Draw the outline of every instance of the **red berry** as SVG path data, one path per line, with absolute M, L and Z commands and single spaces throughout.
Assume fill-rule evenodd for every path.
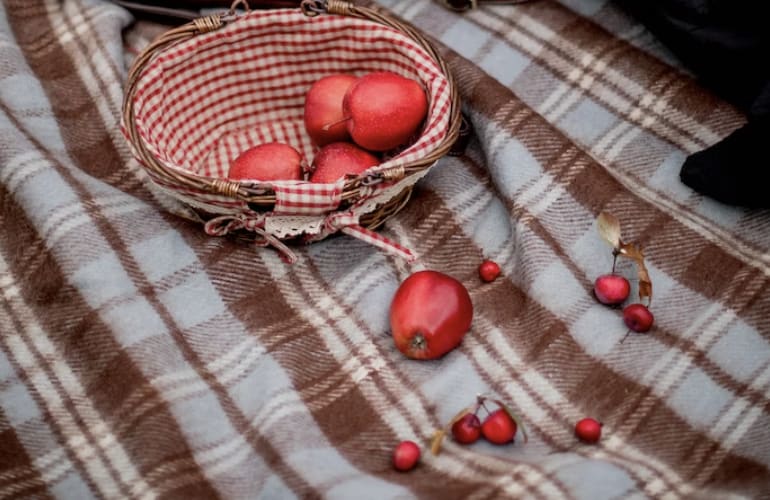
M 453 437 L 458 443 L 465 444 L 470 444 L 478 440 L 481 434 L 481 423 L 478 417 L 472 413 L 466 413 L 463 417 L 456 421 L 452 426 L 451 430 Z
M 392 459 L 395 468 L 400 471 L 408 471 L 415 467 L 420 458 L 421 452 L 419 446 L 412 441 L 407 440 L 398 444 L 394 450 Z
M 490 442 L 496 444 L 505 444 L 513 441 L 517 430 L 517 426 L 514 420 L 504 409 L 500 408 L 490 413 L 484 421 L 481 427 L 482 435 Z
M 643 333 L 649 331 L 652 326 L 654 321 L 654 317 L 647 307 L 642 304 L 636 303 L 625 307 L 623 311 L 623 320 L 628 328 L 636 332 Z
M 500 273 L 500 269 L 499 265 L 495 262 L 490 260 L 484 260 L 479 266 L 478 271 L 481 279 L 486 282 L 492 282 L 498 277 Z
M 596 297 L 601 303 L 609 305 L 614 305 L 622 303 L 628 298 L 630 291 L 630 285 L 627 279 L 622 276 L 614 274 L 607 274 L 598 277 L 595 282 L 594 287 L 594 293 Z
M 576 423 L 575 429 L 575 435 L 581 440 L 587 443 L 596 443 L 600 438 L 602 424 L 593 418 L 585 418 Z

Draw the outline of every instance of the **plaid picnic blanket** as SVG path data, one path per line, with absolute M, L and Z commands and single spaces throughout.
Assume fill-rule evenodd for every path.
M 770 212 L 724 206 L 695 194 L 679 182 L 678 169 L 686 155 L 716 142 L 745 122 L 741 114 L 699 86 L 649 33 L 606 0 L 540 1 L 453 13 L 428 0 L 379 0 L 378 6 L 413 24 L 435 42 L 455 76 L 474 134 L 463 156 L 445 156 L 416 186 L 410 203 L 378 231 L 412 250 L 418 259 L 411 265 L 344 234 L 297 249 L 297 263 L 287 266 L 273 250 L 204 234 L 201 227 L 174 215 L 182 208 L 153 193 L 119 129 L 123 88 L 130 59 L 168 26 L 133 21 L 128 11 L 99 0 L 3 0 L 0 19 L 0 498 L 749 498 L 770 496 Z M 410 361 L 395 349 L 389 332 L 388 305 L 400 281 L 421 268 L 452 274 L 468 288 L 475 308 L 472 327 L 459 348 L 437 361 Z M 612 266 L 611 248 L 600 238 L 596 221 L 602 211 L 618 218 L 624 239 L 643 247 L 654 292 L 655 327 L 648 333 L 627 335 L 619 311 L 598 303 L 591 294 L 593 280 Z M 480 393 L 504 400 L 524 422 L 529 437 L 501 447 L 481 441 L 467 447 L 446 439 L 438 456 L 429 452 L 430 437 Z M 391 466 L 393 446 L 406 438 L 421 444 L 421 464 L 406 474 Z M 603 422 L 601 441 L 584 444 L 574 436 L 575 422 L 588 415 Z M 499 262 L 503 274 L 492 283 L 482 283 L 476 270 L 483 258 Z M 620 258 L 618 271 L 634 280 L 634 263 Z

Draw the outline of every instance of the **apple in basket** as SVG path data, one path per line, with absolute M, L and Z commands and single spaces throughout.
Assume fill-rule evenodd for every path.
M 309 181 L 319 183 L 333 183 L 346 175 L 357 175 L 371 167 L 379 164 L 380 160 L 370 152 L 366 151 L 351 143 L 345 142 L 336 142 L 322 147 L 315 155 L 312 165 L 312 172 Z
M 239 180 L 259 180 L 264 181 L 287 180 L 301 180 L 303 172 L 302 166 L 304 161 L 302 155 L 294 148 L 286 144 L 277 142 L 271 142 L 258 145 L 247 149 L 238 156 L 231 165 L 228 174 L 228 179 Z
M 304 124 L 308 134 L 315 145 L 322 146 L 335 142 L 350 140 L 342 107 L 343 98 L 350 87 L 359 78 L 349 74 L 334 74 L 321 78 L 313 83 L 305 95 L 304 110 Z
M 365 74 L 352 84 L 345 94 L 342 105 L 344 118 L 347 122 L 347 129 L 353 141 L 362 148 L 373 151 L 388 151 L 408 143 L 415 135 L 427 115 L 428 107 L 428 98 L 422 85 L 416 81 L 391 72 L 380 71 Z

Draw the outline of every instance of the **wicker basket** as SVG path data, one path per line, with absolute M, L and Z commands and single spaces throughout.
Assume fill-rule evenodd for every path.
M 301 8 L 250 11 L 245 3 L 238 0 L 229 11 L 196 20 L 162 34 L 136 58 L 128 76 L 123 112 L 123 133 L 154 186 L 184 204 L 210 235 L 247 234 L 258 244 L 276 246 L 290 262 L 295 258 L 287 243 L 316 241 L 340 231 L 410 259 L 410 251 L 372 231 L 407 204 L 413 185 L 454 145 L 461 125 L 459 99 L 450 72 L 434 48 L 415 29 L 376 10 L 340 0 L 303 1 Z M 304 93 L 320 77 L 335 73 L 361 74 L 378 70 L 392 71 L 421 81 L 430 97 L 429 113 L 418 139 L 357 177 L 349 177 L 332 184 L 315 184 L 303 181 L 256 182 L 227 180 L 228 166 L 240 151 L 261 142 L 283 141 L 299 149 L 309 163 L 315 153 L 303 126 Z M 246 11 L 235 11 L 242 4 Z

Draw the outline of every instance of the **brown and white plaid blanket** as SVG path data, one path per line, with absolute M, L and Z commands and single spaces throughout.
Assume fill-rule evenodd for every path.
M 745 117 L 697 85 L 646 31 L 605 0 L 547 0 L 455 14 L 428 0 L 380 0 L 378 5 L 430 35 L 450 64 L 475 133 L 464 156 L 443 158 L 417 186 L 411 202 L 380 231 L 412 249 L 419 258 L 409 265 L 345 235 L 297 249 L 299 262 L 289 267 L 271 250 L 205 235 L 200 227 L 172 214 L 176 207 L 152 195 L 119 130 L 123 86 L 131 57 L 165 27 L 133 20 L 126 10 L 98 0 L 4 0 L 0 20 L 0 498 L 474 498 L 762 498 L 770 494 L 770 213 L 724 206 L 693 193 L 679 182 L 678 169 L 686 155 L 716 142 L 743 123 Z M 437 362 L 409 361 L 394 348 L 388 329 L 388 305 L 399 282 L 417 269 L 434 269 L 454 276 L 468 287 L 475 307 L 472 328 L 459 348 Z M 624 238 L 643 246 L 654 289 L 655 327 L 648 334 L 627 334 L 618 310 L 598 304 L 591 294 L 593 279 L 611 269 L 611 249 L 599 237 L 595 218 L 604 210 L 621 221 Z M 483 392 L 507 401 L 524 420 L 530 439 L 506 446 L 446 442 L 438 456 L 427 451 L 432 433 Z M 423 461 L 410 473 L 395 472 L 389 459 L 395 443 L 409 438 L 423 445 Z M 586 415 L 604 422 L 600 443 L 585 445 L 574 437 L 574 423 Z M 476 268 L 485 257 L 499 262 L 504 273 L 495 283 L 481 283 Z M 633 265 L 621 260 L 620 271 L 633 277 Z

